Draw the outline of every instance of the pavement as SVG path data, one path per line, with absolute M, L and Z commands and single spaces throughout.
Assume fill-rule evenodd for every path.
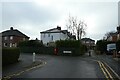
M 117 73 L 119 77 L 120 75 L 120 58 L 116 58 L 112 56 L 114 55 L 108 55 L 104 54 L 100 55 L 96 55 L 94 51 L 92 51 L 92 54 L 90 58 L 94 59 L 99 60 L 105 63 L 109 66 L 111 67 L 111 70 L 112 68 L 115 72 L 116 73 Z M 84 54 L 88 56 L 88 53 Z
M 18 75 L 19 73 L 19 76 L 21 72 L 21 74 L 27 71 L 31 70 L 38 67 L 35 66 L 39 66 L 39 67 L 43 65 L 44 64 L 43 61 L 42 61 L 39 59 L 37 59 L 37 60 L 33 62 L 32 58 L 33 58 L 32 54 L 24 54 L 24 56 L 22 55 L 20 55 L 18 62 L 10 65 L 8 66 L 3 66 L 2 69 L 2 77 L 4 78 L 8 78 L 8 79 L 13 76 L 16 76 L 16 73 Z M 28 55 L 29 55 L 29 56 L 28 57 Z M 26 57 L 27 57 L 27 58 L 26 59 Z

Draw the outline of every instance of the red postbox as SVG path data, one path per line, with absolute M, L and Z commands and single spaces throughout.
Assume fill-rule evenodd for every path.
M 57 55 L 58 53 L 58 49 L 56 48 L 54 48 L 54 54 Z

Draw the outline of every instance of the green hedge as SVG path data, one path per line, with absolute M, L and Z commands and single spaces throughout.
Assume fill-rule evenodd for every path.
M 41 40 L 41 42 L 38 40 L 31 40 L 27 41 L 23 41 L 18 44 L 18 47 L 43 47 L 44 46 L 42 42 Z
M 59 40 L 61 41 L 56 41 L 56 47 L 80 47 L 81 46 L 81 42 L 77 40 Z
M 59 40 L 61 41 L 56 41 L 56 46 L 58 49 L 58 55 L 65 55 L 78 56 L 82 55 L 87 51 L 87 47 L 84 45 L 82 45 L 80 41 L 76 40 Z M 67 53 L 69 54 L 66 53 L 63 53 L 63 51 L 72 51 L 72 52 L 71 54 Z
M 102 54 L 107 52 L 107 44 L 114 43 L 115 43 L 117 42 L 103 40 L 98 40 L 96 44 L 96 52 L 99 52 L 99 54 Z
M 17 62 L 20 55 L 20 51 L 19 48 L 3 48 L 2 51 L 2 64 L 5 65 L 6 65 Z
M 116 42 L 116 45 L 117 51 L 120 51 L 120 40 Z
M 20 47 L 20 52 L 23 53 L 30 53 L 30 54 L 34 52 L 38 54 L 53 54 L 54 52 L 54 47 Z

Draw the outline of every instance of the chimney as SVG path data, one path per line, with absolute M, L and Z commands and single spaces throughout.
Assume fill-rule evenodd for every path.
M 58 28 L 56 29 L 61 30 L 61 27 L 59 26 L 56 27 Z
M 10 27 L 10 30 L 13 30 L 13 27 Z
M 117 32 L 120 33 L 120 26 L 117 27 Z

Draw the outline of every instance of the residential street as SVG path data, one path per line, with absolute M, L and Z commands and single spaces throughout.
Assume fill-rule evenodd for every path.
M 36 68 L 32 70 L 26 71 L 24 73 L 10 77 L 13 78 L 105 78 L 105 76 L 102 71 L 100 67 L 95 58 L 99 59 L 93 54 L 92 56 L 88 56 L 87 54 L 81 57 L 77 57 L 63 56 L 57 56 L 47 55 L 43 55 L 37 54 L 36 57 L 36 61 L 42 60 L 41 61 L 45 62 L 45 64 L 41 67 Z M 21 63 L 14 65 L 13 65 L 9 68 L 7 67 L 3 69 L 3 75 L 8 76 L 8 72 L 12 74 L 14 73 L 11 73 L 17 71 L 18 68 L 19 70 L 21 65 L 22 66 L 27 63 L 28 65 L 32 60 L 32 55 L 30 54 L 22 54 L 20 58 L 21 59 L 22 59 Z M 118 69 L 118 66 L 115 67 Z

